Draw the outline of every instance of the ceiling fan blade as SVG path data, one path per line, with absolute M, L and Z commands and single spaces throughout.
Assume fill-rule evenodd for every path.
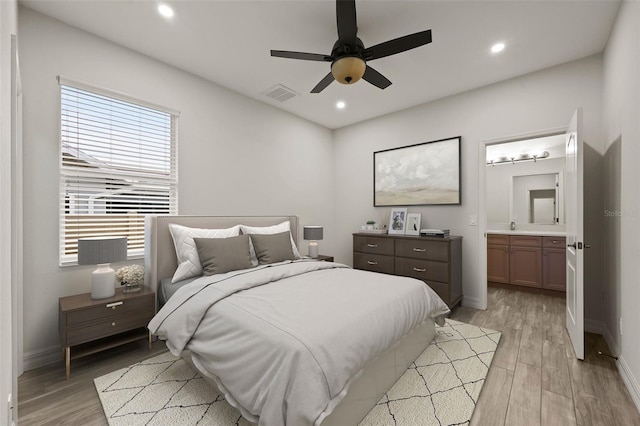
M 363 53 L 364 59 L 368 61 L 381 58 L 406 51 L 432 42 L 431 30 L 424 31 L 401 37 L 366 48 Z
M 338 36 L 338 40 L 344 43 L 353 45 L 356 44 L 357 36 L 357 30 L 356 9 L 355 0 L 336 0 L 336 12 Z
M 330 84 L 334 81 L 334 78 L 331 72 L 330 72 L 312 89 L 311 93 L 319 93 L 323 90 Z
M 318 61 L 326 62 L 330 62 L 334 59 L 331 56 L 327 55 L 313 53 L 297 52 L 289 51 L 271 50 L 271 56 L 276 57 L 305 60 Z
M 371 67 L 367 65 L 365 72 L 362 78 L 375 86 L 381 88 L 379 89 L 384 89 L 393 83 L 385 77 L 380 73 Z

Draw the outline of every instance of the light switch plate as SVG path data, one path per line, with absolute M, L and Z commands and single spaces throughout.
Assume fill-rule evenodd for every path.
M 470 226 L 477 226 L 477 216 L 475 215 L 471 215 L 470 218 Z

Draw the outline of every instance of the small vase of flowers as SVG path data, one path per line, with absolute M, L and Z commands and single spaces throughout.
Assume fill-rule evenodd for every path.
M 116 278 L 124 288 L 123 293 L 131 293 L 140 291 L 142 285 L 144 281 L 144 266 L 135 264 L 134 265 L 126 266 L 117 270 L 116 273 Z

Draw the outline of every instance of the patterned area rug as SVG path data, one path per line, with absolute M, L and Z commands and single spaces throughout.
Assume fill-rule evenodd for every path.
M 359 426 L 386 425 L 464 425 L 469 423 L 498 343 L 501 333 L 448 319 L 445 327 L 436 327 L 436 338 L 364 419 Z M 251 425 L 197 374 L 182 360 L 167 353 L 100 377 L 94 380 L 105 413 L 110 426 L 131 425 L 238 425 L 247 426 Z

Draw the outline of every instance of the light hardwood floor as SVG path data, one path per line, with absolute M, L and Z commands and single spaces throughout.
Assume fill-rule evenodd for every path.
M 503 289 L 489 288 L 489 310 L 483 311 L 460 307 L 452 313 L 453 319 L 501 331 L 502 336 L 472 420 L 471 425 L 501 426 L 608 425 L 617 426 L 640 425 L 640 417 L 624 385 L 613 360 L 598 355 L 597 350 L 610 353 L 602 337 L 590 334 L 586 335 L 586 361 L 576 361 L 564 327 L 564 302 L 562 298 Z M 167 350 L 162 342 L 156 342 L 152 352 L 147 351 L 145 342 L 136 342 L 72 362 L 71 379 L 66 382 L 64 363 L 28 371 L 19 378 L 19 425 L 107 425 L 93 382 L 94 378 Z
M 507 289 L 490 287 L 488 293 L 488 311 L 482 311 L 461 307 L 456 309 L 452 315 L 453 319 L 500 331 L 502 335 L 470 425 L 564 426 L 577 425 L 585 426 L 600 425 L 623 426 L 640 425 L 640 416 L 618 372 L 613 359 L 598 355 L 598 351 L 609 354 L 609 349 L 601 336 L 587 333 L 585 339 L 585 361 L 576 360 L 565 326 L 565 298 Z

